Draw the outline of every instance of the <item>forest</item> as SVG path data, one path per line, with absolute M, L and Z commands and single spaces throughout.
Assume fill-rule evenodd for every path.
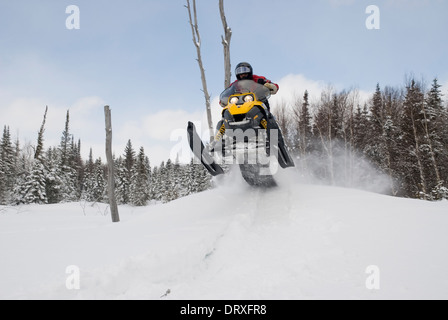
M 69 132 L 70 114 L 67 110 L 66 121 L 60 144 L 55 147 L 51 147 L 44 151 L 43 144 L 44 130 L 47 108 L 41 128 L 39 132 L 36 146 L 28 146 L 21 149 L 19 141 L 12 142 L 9 127 L 5 126 L 0 144 L 0 205 L 41 204 L 49 204 L 80 201 L 108 203 L 107 167 L 101 158 L 93 159 L 91 148 L 89 158 L 85 162 L 81 157 L 81 141 L 75 141 L 74 136 Z M 211 178 L 201 165 L 195 164 L 191 161 L 188 165 L 169 159 L 158 166 L 152 168 L 143 148 L 135 151 L 129 139 L 122 156 L 114 157 L 115 179 L 115 191 L 117 203 L 138 206 L 143 206 L 153 201 L 164 203 L 182 197 L 211 188 Z
M 305 175 L 322 180 L 331 185 L 355 186 L 354 181 L 364 180 L 365 184 L 377 174 L 387 177 L 388 188 L 384 193 L 395 196 L 428 200 L 448 199 L 448 106 L 444 102 L 440 84 L 435 78 L 427 89 L 423 80 L 419 82 L 412 78 L 408 78 L 405 86 L 398 88 L 387 86 L 382 89 L 378 83 L 375 90 L 369 101 L 361 104 L 358 90 L 344 90 L 336 93 L 333 87 L 329 87 L 323 91 L 319 101 L 310 104 L 307 90 L 292 106 L 284 104 L 277 107 L 275 114 L 290 147 L 298 158 L 296 166 Z M 374 173 L 357 169 L 359 165 L 368 162 L 374 170 Z
M 440 84 L 435 78 L 427 89 L 424 83 L 409 79 L 402 88 L 377 86 L 369 101 L 361 104 L 357 90 L 344 90 L 338 93 L 331 86 L 324 90 L 319 100 L 311 103 L 307 91 L 291 105 L 279 104 L 272 109 L 296 161 L 296 168 L 302 176 L 334 185 L 354 187 L 362 180 L 366 185 L 378 174 L 387 177 L 387 189 L 384 193 L 394 196 L 427 200 L 448 199 L 448 105 L 444 102 Z M 107 189 L 107 169 L 101 158 L 93 159 L 91 149 L 89 160 L 81 159 L 81 141 L 76 141 L 69 129 L 70 115 L 68 110 L 66 120 L 59 145 L 44 150 L 44 137 L 47 109 L 35 145 L 22 148 L 19 141 L 12 141 L 9 127 L 5 124 L 0 142 L 0 205 L 45 204 L 80 201 L 97 202 L 108 202 Z M 166 202 L 214 187 L 211 177 L 199 164 L 181 164 L 175 160 L 170 159 L 152 168 L 143 148 L 136 151 L 129 140 L 121 156 L 114 156 L 116 193 L 117 203 L 144 206 L 152 201 Z M 373 168 L 373 172 L 358 169 L 366 162 Z

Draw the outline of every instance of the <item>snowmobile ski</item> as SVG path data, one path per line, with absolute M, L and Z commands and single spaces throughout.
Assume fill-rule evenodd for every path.
M 280 127 L 278 125 L 272 116 L 273 115 L 270 115 L 268 123 L 268 140 L 270 139 L 270 135 L 272 131 L 272 130 L 276 130 L 278 134 L 277 138 L 278 140 L 278 144 L 274 144 L 274 148 L 278 150 L 278 159 L 279 165 L 283 168 L 293 167 L 295 166 L 294 162 L 291 158 L 288 151 L 282 135 Z
M 202 164 L 208 171 L 212 176 L 216 176 L 224 173 L 224 171 L 220 165 L 216 163 L 212 156 L 204 149 L 206 149 L 201 139 L 197 133 L 195 126 L 192 122 L 188 122 L 187 131 L 188 135 L 188 139 L 190 147 L 196 157 L 200 160 Z

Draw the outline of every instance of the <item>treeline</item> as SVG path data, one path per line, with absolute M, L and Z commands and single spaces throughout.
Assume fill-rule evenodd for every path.
M 303 174 L 324 180 L 332 184 L 352 186 L 360 182 L 367 184 L 373 181 L 378 174 L 387 177 L 388 193 L 395 196 L 416 198 L 429 200 L 448 199 L 448 108 L 444 103 L 440 85 L 435 78 L 427 90 L 423 83 L 410 79 L 403 88 L 386 87 L 382 89 L 378 84 L 372 97 L 365 103 L 360 103 L 359 93 L 355 90 L 336 92 L 330 87 L 322 92 L 320 100 L 310 103 L 307 92 L 291 106 L 280 104 L 276 110 L 276 117 L 291 148 L 297 159 L 297 167 Z M 360 170 L 359 166 L 367 163 L 375 170 Z
M 39 204 L 49 204 L 78 201 L 101 202 L 108 202 L 107 189 L 107 169 L 101 158 L 93 159 L 91 149 L 89 158 L 86 162 L 80 157 L 81 141 L 75 141 L 74 137 L 69 131 L 69 112 L 67 112 L 66 122 L 59 146 L 51 147 L 44 151 L 44 132 L 47 110 L 38 136 L 37 143 L 35 147 L 29 145 L 22 148 L 19 141 L 12 142 L 9 128 L 5 125 L 0 143 L 0 205 Z M 211 188 L 211 178 L 201 165 L 191 163 L 187 165 L 173 162 L 169 159 L 153 169 L 142 147 L 136 153 L 129 139 L 123 155 L 115 158 L 116 199 L 119 204 L 128 204 L 138 206 L 144 206 L 151 201 L 166 202 Z
M 297 169 L 305 176 L 322 180 L 329 184 L 351 187 L 367 186 L 377 183 L 378 176 L 385 177 L 387 188 L 384 192 L 396 196 L 431 200 L 448 199 L 448 109 L 436 78 L 429 88 L 411 78 L 404 87 L 377 87 L 367 103 L 362 103 L 357 90 L 346 90 L 338 92 L 331 88 L 324 89 L 319 100 L 311 102 L 307 91 L 293 105 L 279 104 L 275 110 L 275 115 L 295 159 Z M 18 141 L 12 142 L 9 128 L 5 125 L 0 142 L 0 205 L 11 205 L 35 203 L 42 204 L 78 201 L 107 202 L 107 169 L 101 158 L 94 160 L 91 152 L 88 160 L 84 161 L 80 156 L 81 145 L 69 131 L 69 112 L 59 146 L 48 148 L 45 152 L 43 147 L 46 110 L 35 147 L 30 145 L 21 147 Z M 191 163 L 186 165 L 168 160 L 157 167 L 152 168 L 142 147 L 136 152 L 129 141 L 122 156 L 115 157 L 116 181 L 116 196 L 119 204 L 145 205 L 152 200 L 166 202 L 211 188 L 211 177 L 201 165 Z

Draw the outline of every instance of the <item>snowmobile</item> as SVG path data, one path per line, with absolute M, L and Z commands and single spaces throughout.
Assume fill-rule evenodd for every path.
M 189 144 L 192 151 L 211 175 L 216 176 L 226 173 L 221 165 L 237 164 L 243 177 L 247 183 L 253 186 L 270 187 L 276 185 L 273 174 L 279 164 L 283 168 L 294 167 L 294 162 L 290 156 L 279 127 L 267 106 L 267 102 L 270 96 L 270 89 L 265 86 L 251 80 L 238 80 L 220 94 L 220 104 L 223 108 L 222 119 L 218 122 L 215 136 L 213 141 L 205 145 L 199 136 L 193 123 L 189 121 L 187 129 Z

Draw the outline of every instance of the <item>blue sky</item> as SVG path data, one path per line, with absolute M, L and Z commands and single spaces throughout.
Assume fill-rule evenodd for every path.
M 66 110 L 70 108 L 72 133 L 82 141 L 84 156 L 92 146 L 95 158 L 104 155 L 104 104 L 110 105 L 112 110 L 115 154 L 122 154 L 127 140 L 131 138 L 137 150 L 142 145 L 155 166 L 177 149 L 177 141 L 169 141 L 179 136 L 188 119 L 199 121 L 204 117 L 204 101 L 198 67 L 184 0 L 70 0 L 19 0 L 1 0 L 0 6 L 0 126 L 9 125 L 13 135 L 34 144 L 46 104 L 49 108 L 46 136 L 46 147 L 58 144 L 64 124 Z M 251 61 L 256 74 L 263 75 L 281 84 L 280 92 L 284 97 L 293 91 L 301 95 L 306 88 L 316 96 L 324 85 L 331 84 L 338 89 L 356 87 L 365 92 L 373 91 L 377 82 L 381 85 L 402 85 L 408 73 L 429 81 L 438 76 L 444 93 L 448 95 L 448 44 L 446 40 L 448 3 L 444 0 L 321 0 L 309 1 L 287 0 L 225 0 L 225 8 L 229 25 L 232 29 L 231 56 L 233 67 L 240 61 Z M 202 41 L 202 50 L 209 90 L 214 99 L 223 89 L 223 61 L 220 37 L 223 32 L 218 7 L 218 0 L 197 0 L 199 25 Z M 369 15 L 365 13 L 367 5 L 376 5 L 380 10 L 380 30 L 368 30 L 364 24 Z M 77 5 L 80 11 L 80 30 L 66 29 L 68 5 Z M 215 102 L 215 115 L 220 110 Z

